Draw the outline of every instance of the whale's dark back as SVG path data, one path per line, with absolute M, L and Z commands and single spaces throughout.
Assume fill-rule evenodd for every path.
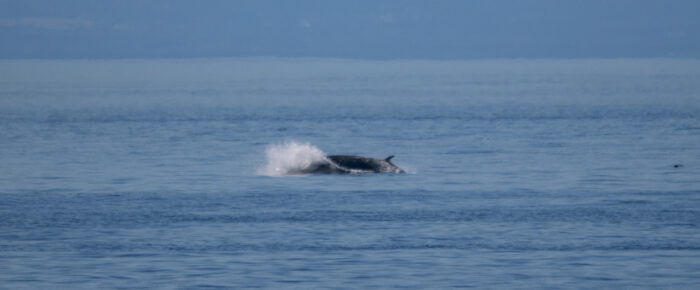
M 378 164 L 376 159 L 358 156 L 338 155 L 332 155 L 327 157 L 339 166 L 350 169 L 370 171 L 379 171 L 380 165 Z
M 393 156 L 388 157 L 384 160 L 377 159 L 359 156 L 341 155 L 331 155 L 326 157 L 336 165 L 346 169 L 380 173 L 404 173 L 404 171 L 389 161 Z

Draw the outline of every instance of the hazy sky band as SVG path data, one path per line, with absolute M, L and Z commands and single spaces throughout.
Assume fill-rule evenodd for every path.
M 12 1 L 0 0 L 0 58 L 149 58 L 172 57 L 249 57 L 254 56 L 395 59 L 417 58 L 432 59 L 508 58 L 663 57 L 700 57 L 700 1 L 669 0 L 599 1 L 538 0 L 510 1 L 487 0 L 429 1 L 127 1 L 72 0 L 68 1 Z

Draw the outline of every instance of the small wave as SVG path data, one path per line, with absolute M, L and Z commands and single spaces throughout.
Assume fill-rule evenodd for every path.
M 266 157 L 267 161 L 266 166 L 258 171 L 258 175 L 273 176 L 281 176 L 302 174 L 309 171 L 312 167 L 322 163 L 327 162 L 326 154 L 318 148 L 308 143 L 298 143 L 293 141 L 282 144 L 277 144 L 269 146 L 266 150 Z

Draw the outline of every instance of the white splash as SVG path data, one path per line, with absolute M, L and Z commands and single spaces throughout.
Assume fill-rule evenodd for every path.
M 267 162 L 266 166 L 258 171 L 258 174 L 269 176 L 281 176 L 299 174 L 306 171 L 311 167 L 326 161 L 326 154 L 316 147 L 308 143 L 299 143 L 293 141 L 282 144 L 270 145 L 266 150 L 266 156 Z

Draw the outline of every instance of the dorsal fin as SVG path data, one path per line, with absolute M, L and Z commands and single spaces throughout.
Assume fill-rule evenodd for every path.
M 391 159 L 394 158 L 394 155 L 392 155 L 384 159 L 384 161 L 389 162 L 390 162 Z

